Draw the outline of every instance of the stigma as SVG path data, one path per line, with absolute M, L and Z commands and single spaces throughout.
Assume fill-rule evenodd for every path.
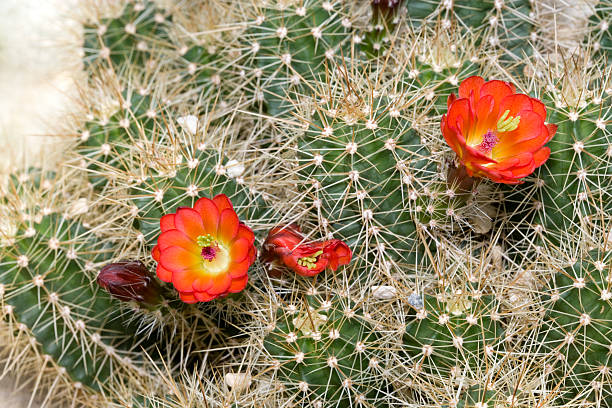
M 483 139 L 482 143 L 477 146 L 478 149 L 486 153 L 487 153 L 491 152 L 494 147 L 499 141 L 499 139 L 495 133 L 489 130 L 483 137 Z
M 214 260 L 216 255 L 216 248 L 212 246 L 202 247 L 201 255 L 204 260 L 209 261 L 209 262 Z
M 197 244 L 201 247 L 201 255 L 203 259 L 210 262 L 215 259 L 218 247 L 214 239 L 211 234 L 208 234 L 204 236 L 198 236 L 197 240 Z

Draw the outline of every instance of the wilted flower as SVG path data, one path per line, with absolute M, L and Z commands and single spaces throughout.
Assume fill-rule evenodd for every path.
M 279 274 L 278 263 L 282 264 L 302 276 L 314 276 L 321 272 L 328 267 L 335 271 L 341 265 L 345 265 L 350 262 L 352 255 L 350 248 L 344 242 L 337 239 L 315 242 L 308 242 L 296 224 L 292 224 L 282 227 L 276 227 L 271 230 L 263 245 L 262 261 L 270 263 L 270 271 L 274 274 Z
M 160 220 L 161 233 L 152 252 L 153 258 L 158 262 L 157 274 L 160 279 L 166 282 L 172 282 L 185 303 L 205 302 L 230 293 L 235 293 L 244 289 L 248 280 L 247 271 L 256 258 L 256 249 L 254 245 L 254 235 L 251 229 L 240 222 L 230 200 L 223 193 L 212 198 L 200 198 L 193 207 L 180 207 L 175 214 L 164 215 Z
M 516 94 L 514 85 L 496 80 L 485 82 L 482 77 L 474 76 L 463 80 L 459 88 L 459 98 L 452 94 L 448 98 L 448 113 L 442 117 L 441 128 L 445 140 L 456 153 L 470 176 L 486 177 L 496 182 L 511 184 L 522 183 L 520 179 L 529 175 L 546 161 L 550 154 L 550 149 L 544 146 L 555 134 L 557 126 L 552 124 L 545 124 L 546 108 L 542 102 L 523 94 Z
M 103 267 L 99 273 L 97 279 L 98 284 L 116 298 L 125 301 L 133 301 L 150 304 L 158 304 L 161 300 L 161 288 L 144 264 L 139 261 L 122 261 L 109 264 Z

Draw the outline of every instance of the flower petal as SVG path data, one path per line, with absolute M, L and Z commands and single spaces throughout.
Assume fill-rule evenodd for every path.
M 208 198 L 204 197 L 197 200 L 194 206 L 195 210 L 200 213 L 202 220 L 205 232 L 208 234 L 216 234 L 218 226 L 219 216 L 219 210 L 216 204 Z
M 179 292 L 180 299 L 185 303 L 189 304 L 193 304 L 198 302 L 198 298 L 197 300 L 193 293 Z
M 533 111 L 533 107 L 532 100 L 529 96 L 522 94 L 514 94 L 504 97 L 502 100 L 499 107 L 499 114 L 500 118 L 508 109 L 509 113 L 506 117 L 514 117 L 518 115 L 522 111 Z
M 534 153 L 533 156 L 534 161 L 535 165 L 536 168 L 541 166 L 543 163 L 547 161 L 550 156 L 550 148 L 548 147 L 544 147 Z
M 252 264 L 255 260 L 257 256 L 257 248 L 253 246 L 251 246 L 249 250 L 248 258 L 249 262 L 249 264 Z
M 197 301 L 202 302 L 207 302 L 216 298 L 218 296 L 210 294 L 209 294 L 205 292 L 194 292 L 193 294 L 195 298 Z
M 529 151 L 534 152 L 549 140 L 549 133 L 540 116 L 532 111 L 521 111 L 519 114 L 521 117 L 518 127 L 512 131 L 499 133 L 500 141 L 494 148 L 492 152 L 493 157 L 499 161 L 507 157 L 515 155 L 519 152 Z
M 528 162 L 523 164 L 522 166 L 517 166 L 509 169 L 512 173 L 513 178 L 522 178 L 532 174 L 536 167 L 533 159 L 533 155 L 529 153 L 531 157 L 530 158 Z
M 518 154 L 498 163 L 491 167 L 496 169 L 498 171 L 510 170 L 515 167 L 521 167 L 529 164 L 533 159 L 533 154 L 530 152 L 520 152 Z
M 162 232 L 172 229 L 175 229 L 175 214 L 166 214 L 160 218 L 160 228 Z
M 173 271 L 172 278 L 172 282 L 174 286 L 178 291 L 183 292 L 187 292 L 189 293 L 194 292 L 193 283 L 201 274 L 201 270 L 193 268 L 195 269 L 186 269 L 178 271 Z
M 195 292 L 205 292 L 212 286 L 213 282 L 216 277 L 214 275 L 210 275 L 205 273 L 201 273 L 193 282 L 192 287 Z
M 159 278 L 160 279 L 165 282 L 171 282 L 172 280 L 172 272 L 166 269 L 160 264 L 157 265 L 156 273 Z
M 472 95 L 475 101 L 480 98 L 480 90 L 485 82 L 483 78 L 479 76 L 472 76 L 462 81 L 459 87 L 459 98 L 470 98 Z
M 233 211 L 233 206 L 231 202 L 228 197 L 224 194 L 217 194 L 213 199 L 213 201 L 216 205 L 220 214 L 223 210 L 228 209 L 232 209 Z
M 537 113 L 542 119 L 545 122 L 546 118 L 547 113 L 545 105 L 539 100 L 535 98 L 531 98 L 532 105 L 533 107 L 533 111 Z
M 461 133 L 461 129 L 469 129 L 470 115 L 470 102 L 466 99 L 457 99 L 451 106 L 447 114 L 443 117 L 442 124 L 442 133 L 447 143 L 457 154 L 461 158 L 464 154 L 464 147 L 466 143 L 465 138 Z
M 473 147 L 466 145 L 464 148 L 464 156 L 461 158 L 463 162 L 467 162 L 467 161 L 476 163 L 481 164 L 491 163 L 495 163 L 497 161 L 493 158 L 488 156 L 484 153 Z
M 248 270 L 252 263 L 250 259 L 246 258 L 240 262 L 232 262 L 228 268 L 228 272 L 231 278 L 234 279 L 242 277 L 246 274 Z
M 203 225 L 203 221 L 201 216 L 199 212 L 191 208 L 181 208 L 177 210 L 175 220 L 176 228 L 184 233 L 193 240 L 196 240 L 198 236 L 205 235 L 206 233 Z
M 250 250 L 251 244 L 246 240 L 248 239 L 240 238 L 234 241 L 230 249 L 230 255 L 231 259 L 235 262 L 240 262 L 246 258 L 249 253 L 249 248 Z
M 300 265 L 296 265 L 290 269 L 292 269 L 299 275 L 309 277 L 314 276 L 320 273 L 325 270 L 328 265 L 329 261 L 326 257 L 320 257 L 313 268 L 309 269 Z
M 255 239 L 253 231 L 247 226 L 242 223 L 240 223 L 239 228 L 237 235 L 235 239 L 244 238 L 252 245 L 254 243 Z
M 202 260 L 201 256 L 177 246 L 172 246 L 161 252 L 160 262 L 163 267 L 173 272 L 191 268 L 195 268 L 199 266 Z
M 236 293 L 241 291 L 245 288 L 248 281 L 248 276 L 245 275 L 244 277 L 236 279 L 233 279 L 227 291 L 231 293 Z
M 220 213 L 220 217 L 217 232 L 217 237 L 221 242 L 228 243 L 232 241 L 237 234 L 239 229 L 239 221 L 237 216 L 233 209 L 226 208 Z
M 447 107 L 448 109 L 457 98 L 455 94 L 453 93 L 451 93 L 448 98 L 447 101 Z
M 556 133 L 558 126 L 555 124 L 546 124 L 545 126 L 547 127 L 549 134 L 547 142 L 551 140 Z
M 342 241 L 338 241 L 334 249 L 335 258 L 334 263 L 330 262 L 330 267 L 335 270 L 341 265 L 347 265 L 350 261 L 352 257 L 352 252 L 348 245 Z
M 495 103 L 493 97 L 490 95 L 486 95 L 475 103 L 475 111 L 476 115 L 474 128 L 470 130 L 470 136 L 466 139 L 466 143 L 473 146 L 480 144 L 486 132 L 495 128 L 498 118 L 498 112 L 494 108 Z
M 163 232 L 158 239 L 158 245 L 159 249 L 163 251 L 165 249 L 172 246 L 178 246 L 192 252 L 199 253 L 199 248 L 196 242 L 190 238 L 183 232 L 177 229 L 174 229 Z
M 480 90 L 480 97 L 487 95 L 491 95 L 494 99 L 495 105 L 494 109 L 499 111 L 499 107 L 503 98 L 514 93 L 512 87 L 507 82 L 496 80 L 485 82 Z
M 158 262 L 160 258 L 161 252 L 158 245 L 156 245 L 153 249 L 151 253 L 154 260 Z
M 215 277 L 211 286 L 207 291 L 208 294 L 215 295 L 219 295 L 225 293 L 229 289 L 232 280 L 229 274 L 220 274 Z
M 513 177 L 511 171 L 500 171 L 496 170 L 493 166 L 489 167 L 482 166 L 477 164 L 473 164 L 474 174 L 482 177 L 486 177 L 490 179 L 495 182 L 501 183 L 512 184 L 519 184 L 523 182 Z

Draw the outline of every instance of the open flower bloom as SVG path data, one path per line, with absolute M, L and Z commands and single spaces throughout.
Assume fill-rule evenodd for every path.
M 550 149 L 544 146 L 555 134 L 557 125 L 545 124 L 546 109 L 542 102 L 523 94 L 516 94 L 512 84 L 496 80 L 485 82 L 483 78 L 473 75 L 460 83 L 458 99 L 453 93 L 448 99 L 448 113 L 442 117 L 441 128 L 445 140 L 456 153 L 470 176 L 486 177 L 496 182 L 511 184 L 522 183 L 520 179 L 530 174 L 547 160 L 550 154 Z
M 263 245 L 262 261 L 270 263 L 270 272 L 275 275 L 279 274 L 279 263 L 289 268 L 298 274 L 304 276 L 313 276 L 323 271 L 328 267 L 335 271 L 341 265 L 345 265 L 350 262 L 352 255 L 350 248 L 342 241 L 335 239 L 316 242 L 307 242 L 305 237 L 301 234 L 299 226 L 291 224 L 283 227 L 276 227 L 271 230 Z
M 247 271 L 256 258 L 256 249 L 254 245 L 254 235 L 251 229 L 239 221 L 231 203 L 227 196 L 220 194 L 211 199 L 207 198 L 200 198 L 193 207 L 180 207 L 175 214 L 164 215 L 160 220 L 161 233 L 152 252 L 153 258 L 158 262 L 157 275 L 161 280 L 172 283 L 179 292 L 182 300 L 187 303 L 204 302 L 232 293 L 238 292 L 245 288 L 248 278 Z

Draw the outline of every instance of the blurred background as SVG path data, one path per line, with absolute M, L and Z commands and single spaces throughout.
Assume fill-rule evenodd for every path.
M 62 116 L 69 110 L 70 105 L 79 102 L 76 83 L 81 70 L 79 54 L 80 28 L 72 13 L 68 13 L 75 0 L 0 0 L 0 155 L 0 169 L 4 173 L 12 167 L 36 163 L 40 160 L 52 160 L 57 140 L 48 136 L 62 126 Z
M 81 31 L 73 13 L 69 12 L 76 2 L 72 0 L 0 0 L 0 174 L 5 175 L 13 168 L 44 162 L 52 163 L 61 147 L 60 138 L 48 136 L 61 130 L 66 113 L 78 102 L 77 84 L 81 70 L 79 46 Z M 10 372 L 3 372 L 0 384 L 0 406 L 17 408 L 38 406 L 30 397 L 30 393 L 15 386 L 16 380 Z

